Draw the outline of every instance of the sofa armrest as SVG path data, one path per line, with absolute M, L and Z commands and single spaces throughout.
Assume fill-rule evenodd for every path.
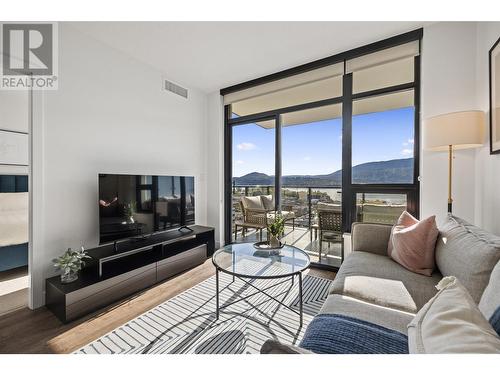
M 262 346 L 260 352 L 262 354 L 314 354 L 311 351 L 292 345 L 280 343 L 279 341 L 273 340 L 267 340 Z
M 368 252 L 380 255 L 387 255 L 387 249 L 392 227 L 392 225 L 355 222 L 352 226 L 351 234 L 352 242 L 352 251 L 361 251 Z

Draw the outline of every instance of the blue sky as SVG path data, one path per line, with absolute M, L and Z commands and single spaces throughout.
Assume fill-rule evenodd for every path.
M 328 174 L 341 169 L 341 141 L 342 123 L 341 118 L 306 124 L 284 127 L 282 131 L 282 175 L 305 175 Z M 413 144 L 414 132 L 413 128 L 414 108 L 410 107 L 389 111 L 353 116 L 353 143 L 352 152 L 353 166 L 367 162 L 413 157 Z M 275 130 L 262 128 L 255 124 L 248 124 L 233 127 L 233 176 L 238 177 L 255 171 L 274 176 L 274 154 Z

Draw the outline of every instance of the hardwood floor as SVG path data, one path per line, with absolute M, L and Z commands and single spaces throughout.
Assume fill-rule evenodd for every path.
M 26 307 L 28 302 L 28 286 L 29 282 L 28 277 L 28 270 L 27 266 L 0 272 L 0 317 L 9 313 Z
M 63 324 L 48 310 L 44 307 L 33 311 L 26 308 L 0 317 L 0 353 L 69 353 L 90 342 L 113 329 L 208 278 L 214 274 L 214 268 L 209 258 L 205 263 L 148 289 L 69 324 Z M 333 279 L 336 273 L 313 268 L 306 271 L 310 275 Z

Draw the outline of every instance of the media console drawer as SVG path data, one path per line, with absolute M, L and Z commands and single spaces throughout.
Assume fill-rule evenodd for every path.
M 208 245 L 204 244 L 157 262 L 157 281 L 163 280 L 174 275 L 196 266 L 204 262 L 207 258 L 207 246 Z
M 89 286 L 66 295 L 66 319 L 71 320 L 90 312 L 119 300 L 122 298 L 153 285 L 156 281 L 156 270 L 155 263 L 147 266 L 143 267 Z

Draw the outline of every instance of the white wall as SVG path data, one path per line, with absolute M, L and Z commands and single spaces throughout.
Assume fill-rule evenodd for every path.
M 476 212 L 476 223 L 485 229 L 494 233 L 500 236 L 500 222 L 499 218 L 500 208 L 500 155 L 490 155 L 489 150 L 489 133 L 486 131 L 487 137 L 484 147 L 476 151 L 476 167 L 477 171 L 476 186 L 476 204 L 478 208 Z M 488 54 L 490 49 L 500 36 L 500 22 L 480 22 L 477 27 L 477 33 L 476 68 L 478 108 L 486 112 L 489 120 L 489 87 Z
M 206 120 L 207 106 L 206 95 L 190 88 L 188 100 L 161 90 L 163 75 L 175 82 L 175 77 L 171 77 L 83 34 L 66 23 L 60 23 L 59 28 L 59 89 L 37 99 L 34 122 L 34 199 L 40 203 L 33 208 L 33 259 L 32 278 L 33 296 L 32 307 L 44 305 L 44 279 L 55 274 L 50 260 L 69 247 L 92 247 L 98 244 L 98 229 L 97 180 L 99 172 L 117 173 L 194 175 L 196 186 L 196 223 L 207 224 L 207 206 L 206 167 L 207 163 Z
M 456 111 L 478 109 L 476 90 L 476 23 L 470 22 L 444 22 L 433 24 L 424 28 L 424 35 L 422 43 L 422 63 L 421 120 L 437 115 Z M 438 224 L 446 217 L 447 207 L 448 165 L 448 156 L 446 152 L 431 152 L 423 150 L 421 157 L 421 216 L 426 217 L 433 214 L 437 215 Z M 453 213 L 471 222 L 475 222 L 475 182 L 476 178 L 475 157 L 475 150 L 463 150 L 455 152 L 453 182 Z M 421 140 L 425 139 L 422 131 Z

